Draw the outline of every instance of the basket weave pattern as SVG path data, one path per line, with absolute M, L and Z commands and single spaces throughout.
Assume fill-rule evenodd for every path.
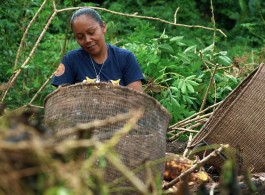
M 232 148 L 236 149 L 239 155 L 238 162 L 241 169 L 240 171 L 246 168 L 252 168 L 254 172 L 260 172 L 265 170 L 265 92 L 265 65 L 261 64 L 258 69 L 254 71 L 220 104 L 211 117 L 198 134 L 194 138 L 192 142 L 193 147 L 203 141 L 209 144 L 229 144 Z M 223 160 L 218 156 L 211 161 L 217 166 L 221 166 Z
M 80 123 L 86 123 L 98 119 L 103 119 L 123 113 L 128 113 L 130 110 L 144 107 L 144 115 L 138 122 L 135 128 L 127 135 L 122 138 L 115 148 L 120 155 L 125 165 L 132 169 L 134 169 L 141 165 L 147 160 L 153 160 L 165 157 L 166 143 L 166 132 L 170 118 L 169 113 L 153 98 L 147 95 L 125 87 L 119 86 L 115 86 L 105 83 L 82 84 L 84 83 L 59 88 L 45 98 L 45 124 L 56 133 Z M 93 136 L 96 136 L 99 140 L 103 141 L 110 138 L 113 134 L 123 126 L 126 122 L 120 122 L 114 125 L 110 125 L 94 130 Z M 107 180 L 111 181 L 121 175 L 118 172 L 110 168 L 107 168 L 106 175 Z M 161 176 L 165 165 L 159 165 L 159 169 Z

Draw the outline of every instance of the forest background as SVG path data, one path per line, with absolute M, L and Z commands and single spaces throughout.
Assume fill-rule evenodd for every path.
M 264 35 L 265 19 L 265 2 L 261 0 L 195 0 L 184 1 L 180 0 L 170 0 L 166 1 L 158 0 L 114 0 L 96 1 L 62 0 L 56 1 L 56 10 L 63 10 L 54 15 L 54 9 L 52 1 L 34 0 L 4 0 L 0 5 L 0 39 L 1 43 L 0 62 L 0 91 L 1 99 L 9 109 L 13 109 L 28 105 L 42 108 L 45 97 L 55 89 L 49 84 L 49 80 L 59 64 L 64 54 L 68 51 L 79 47 L 73 37 L 69 24 L 69 20 L 74 10 L 66 8 L 86 6 L 92 6 L 105 9 L 98 9 L 107 25 L 106 41 L 132 51 L 137 58 L 146 78 L 144 85 L 145 92 L 159 101 L 172 115 L 171 125 L 191 115 L 223 100 L 244 78 L 264 61 L 265 55 Z M 27 28 L 43 3 L 44 6 L 28 30 Z M 50 18 L 52 18 L 51 24 L 45 28 Z M 46 30 L 42 36 L 43 29 Z

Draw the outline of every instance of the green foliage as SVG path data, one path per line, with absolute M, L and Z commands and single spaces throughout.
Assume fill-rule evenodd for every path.
M 199 43 L 194 42 L 192 46 L 189 41 L 183 36 L 177 36 L 173 37 L 166 35 L 165 31 L 157 38 L 148 40 L 144 43 L 128 43 L 123 46 L 135 53 L 140 63 L 147 79 L 146 87 L 146 91 L 161 102 L 173 116 L 172 123 L 174 123 L 191 115 L 200 107 L 211 76 L 210 71 L 203 62 L 204 60 L 213 64 L 218 64 L 218 68 L 230 66 L 232 62 L 226 51 L 213 52 L 213 44 L 205 48 Z M 211 105 L 215 100 L 220 101 L 230 93 L 236 86 L 240 80 L 232 75 L 223 73 L 225 71 L 218 71 L 215 75 L 216 90 L 211 86 L 208 99 L 208 104 Z M 135 32 L 131 34 L 131 38 L 138 37 L 138 32 L 141 36 L 142 29 L 138 28 Z M 213 67 L 209 68 L 213 71 Z M 156 88 L 153 86 L 160 86 Z
M 265 61 L 264 48 L 265 3 L 261 0 L 240 0 L 236 1 L 224 0 L 222 1 L 213 1 L 216 27 L 221 29 L 227 34 L 226 38 L 217 32 L 215 38 L 212 31 L 201 28 L 190 28 L 166 24 L 158 21 L 122 16 L 103 11 L 99 11 L 108 25 L 107 42 L 129 49 L 135 54 L 140 64 L 145 76 L 144 88 L 146 93 L 155 98 L 172 114 L 171 125 L 199 111 L 205 96 L 206 98 L 205 107 L 223 100 L 238 85 L 240 81 L 260 63 Z M 67 51 L 79 47 L 73 38 L 68 21 L 73 11 L 64 11 L 55 17 L 27 65 L 23 69 L 8 92 L 4 101 L 9 109 L 14 109 L 28 104 L 41 87 L 53 73 L 60 62 L 62 57 Z M 30 29 L 23 43 L 17 66 L 14 66 L 19 45 L 24 32 L 44 0 L 4 0 L 0 5 L 0 50 L 1 67 L 0 76 L 0 96 L 5 92 L 2 88 L 9 80 L 13 73 L 18 70 L 29 56 L 44 27 L 53 12 L 52 1 L 48 1 Z M 130 14 L 150 16 L 173 22 L 176 9 L 180 7 L 176 18 L 177 23 L 213 27 L 209 0 L 190 1 L 170 0 L 166 3 L 161 0 L 150 1 L 146 0 L 114 0 L 116 1 L 106 0 L 102 7 L 115 11 Z M 228 187 L 234 180 L 234 162 L 226 162 L 223 181 Z M 56 186 L 46 189 L 45 194 L 49 195 L 56 194 L 74 194 L 70 189 L 64 187 L 62 182 Z M 57 9 L 67 8 L 73 6 L 96 5 L 91 3 L 83 3 L 79 0 L 67 1 L 56 1 Z M 48 84 L 33 103 L 35 105 L 43 106 L 45 97 L 55 89 Z M 85 181 L 95 187 L 99 182 L 100 176 L 95 174 L 94 180 Z M 40 184 L 45 184 L 47 178 L 40 178 Z M 105 186 L 101 186 L 101 191 L 105 192 Z M 100 165 L 104 166 L 104 158 Z M 211 78 L 213 82 L 209 88 Z M 184 140 L 187 135 L 182 135 Z
M 233 65 L 234 59 L 251 52 L 252 61 L 262 61 L 264 57 L 264 50 L 260 49 L 261 44 L 264 39 L 263 34 L 264 28 L 264 3 L 260 1 L 248 1 L 248 5 L 245 1 L 229 1 L 221 2 L 214 2 L 217 27 L 225 27 L 224 31 L 229 34 L 226 40 L 218 32 L 213 45 L 213 31 L 197 28 L 177 27 L 156 21 L 116 15 L 108 12 L 99 11 L 107 23 L 108 31 L 106 38 L 108 42 L 128 49 L 135 53 L 146 78 L 144 85 L 145 91 L 163 104 L 173 116 L 171 123 L 174 123 L 189 116 L 199 110 L 211 79 L 215 64 L 219 65 L 214 77 L 214 81 L 209 90 L 207 97 L 206 106 L 222 100 L 236 87 L 244 75 L 236 75 L 229 66 Z M 68 21 L 73 11 L 67 11 L 58 14 L 52 22 L 26 67 L 22 71 L 7 94 L 5 101 L 9 108 L 16 108 L 28 103 L 47 79 L 52 75 L 65 52 L 78 47 L 73 38 Z M 26 27 L 42 3 L 42 0 L 28 1 L 20 1 L 7 0 L 1 4 L 0 39 L 2 41 L 0 57 L 2 61 L 0 75 L 1 83 L 6 83 L 14 71 L 14 65 L 19 44 Z M 169 0 L 166 7 L 163 1 L 158 0 L 154 1 L 106 1 L 101 6 L 112 10 L 125 13 L 148 16 L 173 21 L 175 10 L 180 7 L 176 18 L 178 23 L 197 25 L 213 26 L 211 22 L 211 14 L 209 1 L 190 1 L 184 4 L 179 0 Z M 28 57 L 53 11 L 52 2 L 48 1 L 29 31 L 23 45 L 16 69 L 17 71 Z M 78 1 L 57 1 L 57 9 L 74 6 L 95 5 L 91 3 L 82 3 Z M 35 105 L 43 105 L 44 97 L 55 89 L 48 84 L 35 101 Z M 224 24 L 234 21 L 232 29 Z M 17 9 L 17 4 L 23 5 L 23 9 Z M 248 46 L 257 46 L 256 50 Z M 247 32 L 247 37 L 240 32 Z M 250 61 L 245 59 L 244 64 Z M 238 31 L 240 36 L 235 36 Z

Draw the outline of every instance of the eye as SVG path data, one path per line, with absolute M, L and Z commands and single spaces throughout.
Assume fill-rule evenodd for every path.
M 86 33 L 89 35 L 94 35 L 95 31 L 96 30 L 90 30 Z
M 82 35 L 76 35 L 75 38 L 79 40 L 83 39 L 84 36 Z

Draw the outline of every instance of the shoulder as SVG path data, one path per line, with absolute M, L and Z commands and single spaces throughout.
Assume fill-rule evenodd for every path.
M 66 57 L 74 57 L 80 55 L 84 55 L 85 53 L 86 52 L 82 49 L 80 48 L 78 49 L 72 50 L 66 53 L 65 56 Z
M 131 52 L 128 50 L 124 48 L 118 47 L 110 44 L 108 45 L 111 52 L 116 54 L 117 55 L 124 55 L 122 56 L 126 55 L 125 56 L 129 55 L 133 55 L 132 52 Z
M 64 64 L 70 63 L 71 64 L 72 64 L 82 61 L 82 59 L 84 59 L 87 54 L 86 53 L 83 49 L 79 48 L 79 49 L 72 50 L 68 52 L 64 55 L 63 60 L 62 60 Z

